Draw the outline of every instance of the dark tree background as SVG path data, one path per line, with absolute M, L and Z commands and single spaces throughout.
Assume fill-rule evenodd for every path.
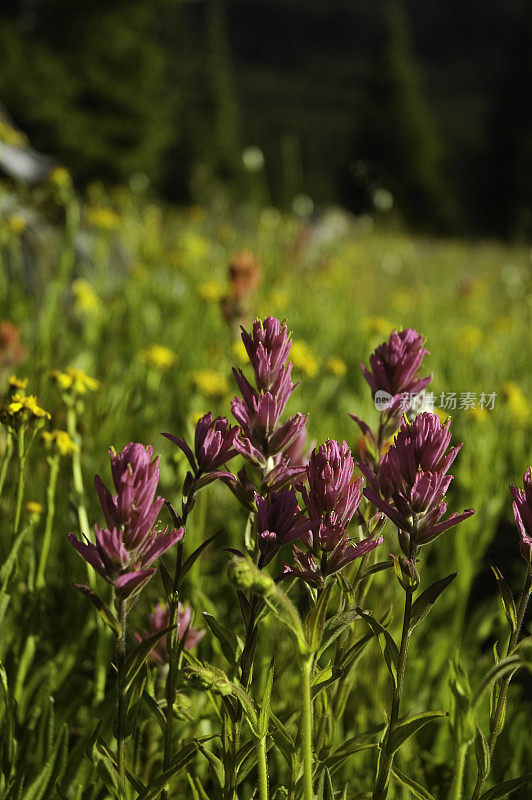
M 531 187 L 532 133 L 530 92 L 531 78 L 532 11 L 525 0 L 306 0 L 3 0 L 0 8 L 0 102 L 37 147 L 68 165 L 80 184 L 95 177 L 111 182 L 123 180 L 136 170 L 147 173 L 154 188 L 172 201 L 206 200 L 213 187 L 223 187 L 231 199 L 245 199 L 255 184 L 243 166 L 242 149 L 255 144 L 264 152 L 266 194 L 275 203 L 288 205 L 298 192 L 308 192 L 318 205 L 339 201 L 356 212 L 371 208 L 373 189 L 380 187 L 392 192 L 396 214 L 410 227 L 418 229 L 480 231 L 515 237 L 530 236 L 532 213 Z

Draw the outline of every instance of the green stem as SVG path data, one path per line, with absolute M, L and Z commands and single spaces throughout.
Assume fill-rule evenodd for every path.
M 413 590 L 407 589 L 405 593 L 405 606 L 396 682 L 394 687 L 388 732 L 381 756 L 378 774 L 373 793 L 373 800 L 382 800 L 386 797 L 390 771 L 393 761 L 393 754 L 388 752 L 387 745 L 397 725 L 399 715 L 400 703 L 406 666 L 408 646 L 410 637 L 410 626 Z
M 266 737 L 261 735 L 257 741 L 256 749 L 258 764 L 259 788 L 259 800 L 268 800 L 268 773 L 267 760 Z
M 311 680 L 313 657 L 306 655 L 301 662 L 302 704 L 301 724 L 303 764 L 303 796 L 304 800 L 314 800 L 313 781 L 313 721 L 311 687 Z
M 6 439 L 6 446 L 3 459 L 2 466 L 0 472 L 0 495 L 1 495 L 5 481 L 8 467 L 10 462 L 13 451 L 13 435 L 11 430 L 7 430 Z
M 44 576 L 50 548 L 53 521 L 55 513 L 55 498 L 57 479 L 59 469 L 60 457 L 59 452 L 50 459 L 50 476 L 47 491 L 47 513 L 42 546 L 40 556 L 36 579 L 36 585 L 37 589 L 45 587 L 45 580 Z
M 25 434 L 24 427 L 22 424 L 17 433 L 17 448 L 18 470 L 17 482 L 16 505 L 14 527 L 14 535 L 18 533 L 20 522 L 22 504 L 24 491 L 25 477 L 24 473 L 25 459 Z
M 456 750 L 453 780 L 451 788 L 449 800 L 461 800 L 462 796 L 463 777 L 468 747 L 468 743 L 460 743 Z
M 67 430 L 72 440 L 78 445 L 77 449 L 72 455 L 72 465 L 73 483 L 80 529 L 81 535 L 89 536 L 90 527 L 84 501 L 85 496 L 81 463 L 81 446 L 80 437 L 77 431 L 77 421 L 75 408 L 70 406 L 67 410 Z
M 503 728 L 503 719 L 506 703 L 508 688 L 513 673 L 508 673 L 501 681 L 501 686 L 497 701 L 496 707 L 490 725 L 490 735 L 488 741 L 489 752 L 491 760 L 494 751 L 497 739 Z M 516 647 L 524 619 L 530 594 L 532 590 L 532 565 L 528 563 L 528 567 L 516 617 L 516 625 L 510 637 L 506 655 L 510 656 Z M 479 775 L 472 796 L 472 800 L 478 800 L 485 778 Z
M 184 534 L 177 546 L 176 564 L 171 597 L 169 601 L 169 625 L 174 626 L 169 634 L 168 641 L 168 652 L 169 666 L 165 689 L 166 709 L 166 722 L 164 736 L 163 771 L 169 769 L 172 753 L 172 740 L 174 716 L 174 706 L 177 689 L 177 680 L 181 666 L 181 660 L 179 656 L 178 610 L 182 563 Z M 182 513 L 182 528 L 186 527 L 187 520 L 194 504 L 195 496 L 193 487 L 189 496 L 183 506 Z M 167 800 L 167 792 L 164 788 L 161 794 L 161 800 Z M 201 476 L 198 472 L 196 479 Z
M 118 616 L 121 632 L 117 642 L 117 692 L 118 696 L 117 715 L 117 756 L 120 787 L 121 791 L 125 796 L 126 757 L 125 759 L 125 744 L 126 740 L 125 733 L 126 712 L 125 703 L 125 695 L 122 682 L 126 651 L 126 626 L 127 600 L 117 600 L 117 607 Z

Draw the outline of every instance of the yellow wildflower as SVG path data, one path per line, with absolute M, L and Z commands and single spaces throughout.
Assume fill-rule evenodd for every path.
M 444 410 L 440 408 L 435 407 L 434 409 L 434 413 L 436 413 L 442 425 L 446 422 L 450 415 Z
M 79 450 L 78 446 L 66 431 L 56 429 L 51 432 L 43 432 L 42 437 L 46 444 L 50 446 L 54 446 L 61 455 L 71 455 Z
M 331 357 L 326 363 L 325 367 L 328 372 L 333 375 L 337 377 L 344 377 L 347 371 L 347 367 L 345 363 L 341 358 L 337 357 Z
M 137 355 L 140 361 L 148 365 L 156 368 L 162 371 L 170 368 L 176 364 L 178 360 L 177 354 L 167 347 L 159 344 L 154 344 L 140 351 Z
M 92 391 L 97 391 L 101 385 L 98 380 L 89 376 L 82 370 L 73 367 L 69 367 L 64 371 L 54 370 L 50 373 L 52 378 L 54 379 L 62 391 L 72 390 L 74 394 L 86 394 L 87 390 Z
M 0 142 L 17 147 L 22 147 L 27 144 L 27 139 L 25 135 L 0 119 Z
M 12 213 L 7 219 L 7 225 L 11 232 L 16 236 L 20 236 L 24 231 L 27 225 L 26 219 L 23 215 L 16 213 Z
M 202 237 L 192 233 L 186 232 L 182 239 L 181 244 L 184 249 L 187 256 L 194 259 L 200 259 L 206 256 L 209 248 L 208 242 Z
M 381 316 L 372 316 L 364 318 L 361 322 L 362 329 L 367 333 L 372 335 L 377 334 L 387 338 L 395 327 L 394 325 L 385 318 Z
M 25 505 L 25 511 L 31 516 L 38 517 L 42 514 L 43 510 L 42 504 L 36 501 L 28 501 Z
M 319 372 L 319 363 L 316 357 L 305 342 L 299 341 L 294 341 L 291 348 L 290 357 L 294 365 L 295 369 L 300 371 L 305 375 L 309 377 L 313 377 Z
M 512 381 L 508 381 L 503 384 L 502 389 L 502 394 L 506 401 L 512 418 L 517 424 L 522 424 L 528 419 L 530 412 L 530 407 L 518 384 Z
M 188 414 L 187 419 L 191 426 L 195 429 L 198 421 L 204 416 L 205 412 L 204 412 L 193 411 Z
M 199 205 L 194 205 L 189 207 L 187 211 L 187 215 L 190 221 L 194 223 L 202 222 L 205 218 L 207 213 L 205 208 Z
M 246 349 L 241 339 L 235 341 L 231 347 L 231 355 L 242 367 L 248 363 L 248 357 Z
M 22 379 L 12 374 L 9 379 L 9 385 L 10 389 L 17 389 L 22 391 L 26 389 L 28 382 L 27 378 Z
M 71 181 L 71 177 L 68 171 L 65 167 L 58 166 L 51 170 L 48 176 L 49 181 L 53 184 L 58 187 L 65 187 L 69 185 Z
M 482 341 L 483 337 L 482 331 L 478 328 L 474 326 L 466 325 L 459 330 L 457 337 L 457 345 L 459 350 L 464 353 L 470 352 L 478 348 Z
M 208 397 L 225 397 L 229 391 L 229 385 L 226 377 L 222 374 L 210 369 L 194 371 L 191 376 L 194 386 L 204 395 Z
M 84 313 L 90 314 L 98 311 L 100 307 L 100 299 L 97 294 L 92 285 L 84 279 L 80 278 L 74 281 L 72 285 L 72 290 L 75 297 L 77 310 Z
M 87 223 L 91 226 L 107 231 L 112 231 L 118 229 L 120 226 L 121 221 L 120 217 L 116 212 L 109 208 L 96 206 L 87 209 L 86 214 Z
M 486 408 L 479 406 L 475 406 L 466 410 L 466 415 L 472 419 L 477 422 L 484 423 L 489 419 L 489 413 Z
M 226 293 L 226 287 L 220 282 L 214 280 L 210 280 L 203 283 L 199 288 L 199 295 L 201 299 L 207 302 L 219 302 Z
M 31 418 L 38 420 L 45 419 L 50 419 L 51 415 L 38 404 L 37 398 L 33 395 L 27 396 L 19 393 L 15 393 L 8 404 L 2 410 L 2 416 L 7 418 L 9 422 L 16 422 L 28 420 Z

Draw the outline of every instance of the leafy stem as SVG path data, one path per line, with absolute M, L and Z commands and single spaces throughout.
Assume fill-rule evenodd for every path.
M 117 757 L 120 788 L 123 793 L 125 793 L 125 783 L 126 769 L 125 746 L 126 739 L 125 732 L 126 715 L 125 698 L 125 692 L 122 677 L 126 654 L 126 626 L 127 600 L 117 599 L 117 611 L 120 628 L 121 633 L 117 641 L 117 686 L 118 697 L 117 710 Z
M 509 672 L 502 678 L 500 688 L 494 713 L 491 719 L 490 732 L 488 743 L 490 760 L 494 751 L 497 739 L 502 730 L 508 689 L 513 672 Z M 517 646 L 519 635 L 521 630 L 525 615 L 529 598 L 532 590 L 532 565 L 528 563 L 528 566 L 517 612 L 515 625 L 510 637 L 507 650 L 507 656 L 511 656 Z M 479 775 L 472 796 L 472 800 L 478 800 L 486 776 Z
M 43 540 L 36 579 L 36 588 L 42 588 L 46 585 L 44 576 L 50 548 L 53 522 L 55 511 L 55 499 L 57 479 L 60 461 L 60 454 L 56 453 L 49 459 L 50 469 L 50 473 L 49 482 L 47 490 L 47 512 Z

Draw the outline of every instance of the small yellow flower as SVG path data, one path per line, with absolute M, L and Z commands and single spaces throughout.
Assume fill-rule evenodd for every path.
M 319 363 L 316 357 L 305 342 L 301 341 L 294 341 L 291 348 L 290 357 L 294 365 L 295 369 L 300 371 L 308 377 L 312 377 L 316 376 L 319 370 Z
M 10 230 L 15 236 L 19 236 L 23 233 L 26 228 L 27 224 L 25 217 L 17 213 L 12 213 L 7 219 L 7 225 Z
M 39 521 L 38 520 L 43 511 L 43 507 L 42 504 L 36 501 L 28 501 L 25 505 L 25 510 L 27 514 L 34 518 L 35 521 Z
M 187 419 L 190 425 L 195 429 L 196 426 L 198 421 L 204 416 L 205 412 L 203 412 L 193 411 L 188 414 Z
M 467 325 L 460 329 L 457 336 L 457 345 L 459 350 L 464 353 L 468 353 L 478 348 L 484 338 L 481 330 L 475 326 Z
M 78 446 L 66 431 L 56 429 L 51 432 L 43 432 L 42 437 L 46 444 L 51 447 L 55 447 L 58 452 L 62 455 L 71 455 L 79 450 Z
M 231 355 L 242 367 L 248 363 L 248 357 L 246 349 L 241 339 L 239 339 L 232 344 L 231 349 Z
M 82 370 L 73 367 L 69 367 L 64 371 L 54 370 L 50 373 L 52 378 L 54 379 L 62 391 L 67 391 L 72 390 L 73 393 L 81 395 L 86 394 L 87 390 L 93 392 L 98 390 L 101 385 L 98 380 L 89 376 Z
M 502 389 L 502 394 L 507 403 L 512 418 L 515 423 L 520 424 L 524 423 L 529 418 L 530 412 L 530 408 L 528 403 L 518 384 L 512 381 L 508 381 L 503 384 Z
M 436 413 L 442 425 L 446 422 L 450 415 L 444 410 L 440 408 L 435 407 L 434 409 L 434 413 Z
M 26 389 L 28 382 L 27 378 L 22 379 L 12 374 L 9 379 L 9 385 L 10 389 L 19 390 L 23 391 Z
M 37 398 L 33 395 L 26 396 L 19 393 L 15 393 L 7 405 L 2 411 L 2 416 L 7 417 L 9 422 L 27 421 L 31 418 L 37 420 L 50 419 L 51 415 L 38 404 Z
M 477 422 L 484 423 L 489 419 L 489 413 L 486 408 L 479 406 L 475 406 L 466 410 L 466 415 L 472 419 Z
M 181 244 L 187 256 L 193 259 L 201 259 L 207 255 L 209 247 L 208 242 L 202 237 L 188 231 L 182 238 Z
M 22 147 L 27 144 L 27 139 L 25 135 L 5 122 L 0 120 L 0 142 L 17 147 Z
M 225 296 L 227 289 L 222 283 L 214 280 L 210 280 L 203 283 L 199 288 L 199 295 L 201 299 L 207 302 L 218 302 Z
M 202 222 L 205 218 L 207 213 L 205 208 L 199 205 L 194 205 L 189 207 L 187 211 L 187 215 L 190 221 L 194 223 L 198 223 Z
M 229 383 L 224 375 L 213 370 L 205 369 L 192 372 L 191 378 L 195 388 L 207 397 L 223 397 L 227 395 L 229 391 Z
M 72 290 L 75 297 L 77 310 L 82 313 L 91 314 L 96 312 L 101 308 L 100 298 L 90 283 L 84 279 L 80 278 L 74 281 L 72 285 Z
M 69 186 L 71 182 L 71 177 L 69 171 L 64 167 L 58 166 L 51 170 L 48 176 L 49 182 L 60 188 Z
M 395 327 L 394 325 L 385 318 L 381 316 L 372 316 L 364 318 L 361 322 L 361 326 L 364 331 L 369 334 L 374 335 L 378 334 L 387 338 Z
M 121 223 L 120 216 L 110 208 L 94 206 L 86 210 L 86 219 L 88 224 L 93 227 L 108 231 L 113 231 L 119 228 Z
M 327 372 L 337 377 L 344 377 L 347 371 L 347 367 L 345 363 L 341 358 L 337 357 L 331 357 L 326 363 L 325 367 L 326 367 Z
M 140 351 L 137 356 L 141 362 L 158 369 L 162 371 L 170 368 L 176 364 L 178 360 L 177 354 L 167 347 L 158 344 L 154 344 Z

